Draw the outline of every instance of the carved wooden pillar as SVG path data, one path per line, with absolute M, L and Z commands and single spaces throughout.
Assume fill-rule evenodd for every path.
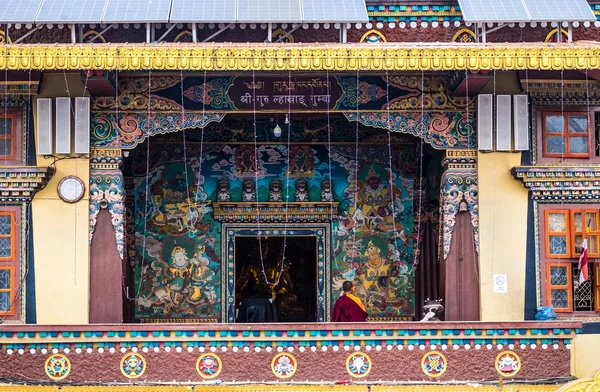
M 448 150 L 442 164 L 444 171 L 441 180 L 441 193 L 440 197 L 441 209 L 440 269 L 442 278 L 442 292 L 445 309 L 445 321 L 480 320 L 479 299 L 480 294 L 479 281 L 478 250 L 478 201 L 477 178 L 477 152 L 473 150 Z
M 123 323 L 123 270 L 122 265 L 124 253 L 124 183 L 121 168 L 122 164 L 121 149 L 93 149 L 91 154 L 90 171 L 90 247 L 90 323 Z

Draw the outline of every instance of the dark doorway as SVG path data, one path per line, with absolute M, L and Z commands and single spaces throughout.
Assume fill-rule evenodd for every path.
M 297 236 L 285 237 L 261 237 L 260 243 L 258 237 L 240 237 L 235 237 L 235 275 L 236 279 L 235 294 L 237 311 L 244 301 L 252 301 L 260 303 L 260 299 L 271 299 L 275 309 L 276 319 L 260 320 L 264 322 L 274 321 L 283 322 L 315 322 L 317 318 L 317 270 L 316 261 L 317 241 L 316 237 L 303 237 Z M 284 259 L 283 254 L 284 244 L 286 250 Z M 238 314 L 235 320 L 241 320 Z

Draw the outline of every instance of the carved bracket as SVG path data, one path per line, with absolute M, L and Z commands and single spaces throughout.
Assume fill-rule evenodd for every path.
M 284 222 L 287 216 L 287 221 L 292 222 L 325 222 L 336 221 L 338 214 L 338 202 L 291 202 L 287 203 L 277 202 L 214 202 L 214 219 L 221 222 L 257 222 L 259 218 L 261 222 Z
M 0 203 L 20 201 L 30 201 L 36 193 L 44 189 L 56 171 L 53 167 L 6 167 L 0 169 Z
M 91 244 L 97 220 L 97 216 L 101 208 L 107 208 L 111 215 L 119 255 L 123 258 L 124 252 L 124 208 L 125 202 L 124 181 L 121 169 L 122 161 L 121 150 L 92 150 L 92 156 L 90 160 L 90 219 L 89 240 Z
M 587 166 L 583 167 L 555 167 L 533 166 L 520 166 L 511 168 L 512 177 L 516 179 L 522 181 L 524 187 L 530 190 L 534 200 L 551 202 L 568 200 L 577 201 L 588 201 L 592 200 L 596 201 L 600 200 L 600 167 Z
M 443 259 L 446 259 L 450 251 L 450 247 L 455 224 L 456 215 L 459 211 L 461 202 L 466 202 L 468 212 L 471 217 L 471 221 L 473 228 L 474 241 L 477 253 L 479 253 L 478 218 L 478 196 L 477 179 L 476 160 L 477 152 L 474 150 L 448 150 L 442 164 L 445 170 L 442 175 L 441 186 L 441 206 L 443 233 L 443 241 L 440 243 L 443 248 Z

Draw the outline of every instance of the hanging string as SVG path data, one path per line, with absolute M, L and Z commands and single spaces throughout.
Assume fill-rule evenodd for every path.
M 183 69 L 180 72 L 180 87 L 181 109 L 181 118 L 183 141 L 183 150 L 184 168 L 186 184 L 186 192 L 188 208 L 188 219 L 192 211 L 191 204 L 191 200 L 189 190 L 188 162 L 187 157 L 186 134 L 185 111 L 184 101 L 183 74 Z M 189 222 L 186 222 L 186 226 L 189 226 Z
M 283 252 L 282 257 L 279 274 L 278 274 L 276 282 L 274 283 L 275 287 L 280 281 L 282 273 L 283 275 L 287 243 L 288 217 L 289 188 L 291 169 L 290 165 L 291 145 L 291 127 L 292 122 L 291 115 L 291 87 L 292 83 L 291 76 L 291 71 L 289 71 L 288 76 L 288 110 L 287 117 L 288 115 L 287 134 L 287 153 L 286 176 L 286 182 L 285 209 L 284 232 L 283 231 L 284 237 Z
M 71 112 L 72 118 L 75 119 L 77 118 L 74 107 L 71 103 L 72 98 L 70 93 L 69 84 L 66 76 L 66 72 L 63 68 L 63 74 L 65 85 L 67 95 L 69 99 L 69 105 Z M 75 239 L 74 244 L 74 257 L 73 261 L 74 275 L 73 273 L 74 280 L 74 284 L 77 284 L 77 242 Z M 78 225 L 77 223 L 79 214 L 76 205 L 74 205 L 74 232 L 76 237 Z M 85 95 L 89 78 L 89 73 L 87 72 L 85 73 L 86 77 L 82 95 L 82 99 Z M 75 157 L 75 175 L 78 179 L 78 157 Z
M 476 146 L 472 146 L 470 137 L 472 129 L 470 115 L 470 107 L 469 109 L 470 103 L 468 78 L 469 72 L 467 68 L 465 71 L 465 82 L 466 104 L 466 115 L 467 121 L 466 125 L 467 129 L 466 128 L 467 140 L 467 151 L 471 152 L 472 148 L 476 154 L 476 150 L 477 152 Z M 477 266 L 477 261 L 475 261 L 473 265 L 473 269 L 478 282 L 480 281 L 479 276 L 479 272 Z M 467 204 L 467 209 L 469 209 L 468 202 L 465 197 L 465 201 Z M 469 215 L 472 214 L 468 210 Z M 475 232 L 473 232 L 473 236 L 475 236 Z M 495 238 L 495 235 L 492 237 Z
M 260 207 L 258 193 L 259 157 L 257 138 L 257 127 L 256 104 L 256 92 L 255 71 L 252 72 L 253 116 L 254 144 L 255 179 L 255 186 L 256 216 L 256 221 L 258 233 L 259 252 L 259 256 L 261 263 L 261 271 L 265 279 L 265 284 L 271 285 L 266 274 L 263 255 L 262 246 L 260 219 Z
M 387 69 L 386 71 L 386 93 L 387 103 L 386 107 L 387 113 L 387 128 L 388 150 L 389 179 L 390 192 L 391 204 L 392 218 L 393 230 L 393 242 L 396 254 L 399 258 L 398 244 L 397 246 L 398 235 L 396 225 L 396 215 L 395 206 L 394 187 L 393 174 L 392 153 L 392 149 L 391 130 L 392 122 L 390 116 L 390 106 L 389 83 L 389 77 Z
M 586 86 L 586 113 L 587 125 L 588 129 L 591 124 L 590 118 L 590 105 L 589 90 L 589 86 L 588 69 L 585 70 Z M 590 154 L 595 154 L 595 151 L 590 151 Z M 598 147 L 594 146 L 594 150 Z M 596 144 L 599 143 L 597 139 Z M 589 130 L 588 133 L 589 135 Z
M 416 251 L 414 255 L 413 264 L 416 270 L 418 263 L 420 251 L 421 235 L 421 226 L 422 204 L 422 194 L 423 166 L 423 146 L 424 148 L 423 138 L 427 132 L 427 129 L 422 129 L 423 135 L 419 137 L 420 142 L 419 153 L 419 178 L 418 195 L 417 226 L 416 247 Z M 425 98 L 424 71 L 421 71 L 421 118 L 420 123 L 423 128 L 426 126 L 425 123 L 424 112 Z
M 331 128 L 330 121 L 331 109 L 330 105 L 331 103 L 329 71 L 328 69 L 326 73 L 327 82 L 326 80 L 327 86 L 328 105 L 327 112 L 327 127 L 328 149 L 328 169 L 329 173 L 330 189 L 332 193 L 330 204 L 330 221 L 333 225 L 334 218 L 333 213 L 333 183 L 332 176 L 331 153 Z
M 527 107 L 528 113 L 529 111 L 529 87 L 528 74 L 528 70 L 527 68 L 525 69 L 526 85 Z M 534 156 L 535 158 L 534 150 L 533 148 L 529 148 L 529 146 L 528 145 L 529 155 L 529 164 L 534 164 Z M 531 121 L 528 121 L 527 124 L 528 135 L 531 135 Z
M 148 72 L 148 104 L 146 128 L 147 135 L 146 140 L 147 144 L 146 147 L 146 179 L 145 184 L 144 217 L 143 233 L 142 254 L 142 260 L 140 268 L 140 277 L 137 290 L 134 298 L 138 297 L 141 289 L 146 253 L 146 245 L 147 223 L 148 208 L 149 190 L 149 177 L 150 155 L 150 125 L 151 107 L 150 103 L 151 97 L 151 69 Z
M 354 214 L 356 215 L 358 211 L 357 209 L 358 207 L 358 181 L 359 161 L 358 163 L 359 155 L 359 113 L 360 91 L 360 87 L 359 72 L 357 69 L 356 78 L 356 116 L 355 139 L 355 162 L 354 185 Z M 350 217 L 354 220 L 353 234 L 352 247 L 356 247 L 356 221 L 355 217 Z
M 119 79 L 118 68 L 115 72 L 115 120 L 118 125 L 119 122 Z M 135 301 L 135 296 L 131 297 L 129 294 L 129 290 L 125 281 L 125 274 L 123 269 L 121 269 L 121 273 L 122 289 L 125 296 L 127 300 L 131 301 Z M 140 280 L 142 279 L 141 272 L 140 273 Z M 129 264 L 132 266 L 133 270 L 133 265 Z M 117 62 L 118 65 L 118 59 Z
M 199 161 L 198 165 L 197 182 L 195 201 L 196 206 L 199 200 L 200 190 L 200 184 L 202 176 L 203 150 L 204 138 L 206 122 L 205 115 L 206 98 L 204 96 L 204 92 L 206 91 L 207 73 L 208 72 L 204 71 L 202 91 L 202 106 L 201 131 L 200 152 L 198 160 Z

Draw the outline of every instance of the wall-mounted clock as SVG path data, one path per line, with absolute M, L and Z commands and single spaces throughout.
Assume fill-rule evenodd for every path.
M 66 176 L 59 182 L 58 187 L 58 194 L 61 199 L 66 202 L 70 203 L 74 203 L 79 201 L 83 197 L 85 190 L 85 186 L 82 180 L 75 176 Z

